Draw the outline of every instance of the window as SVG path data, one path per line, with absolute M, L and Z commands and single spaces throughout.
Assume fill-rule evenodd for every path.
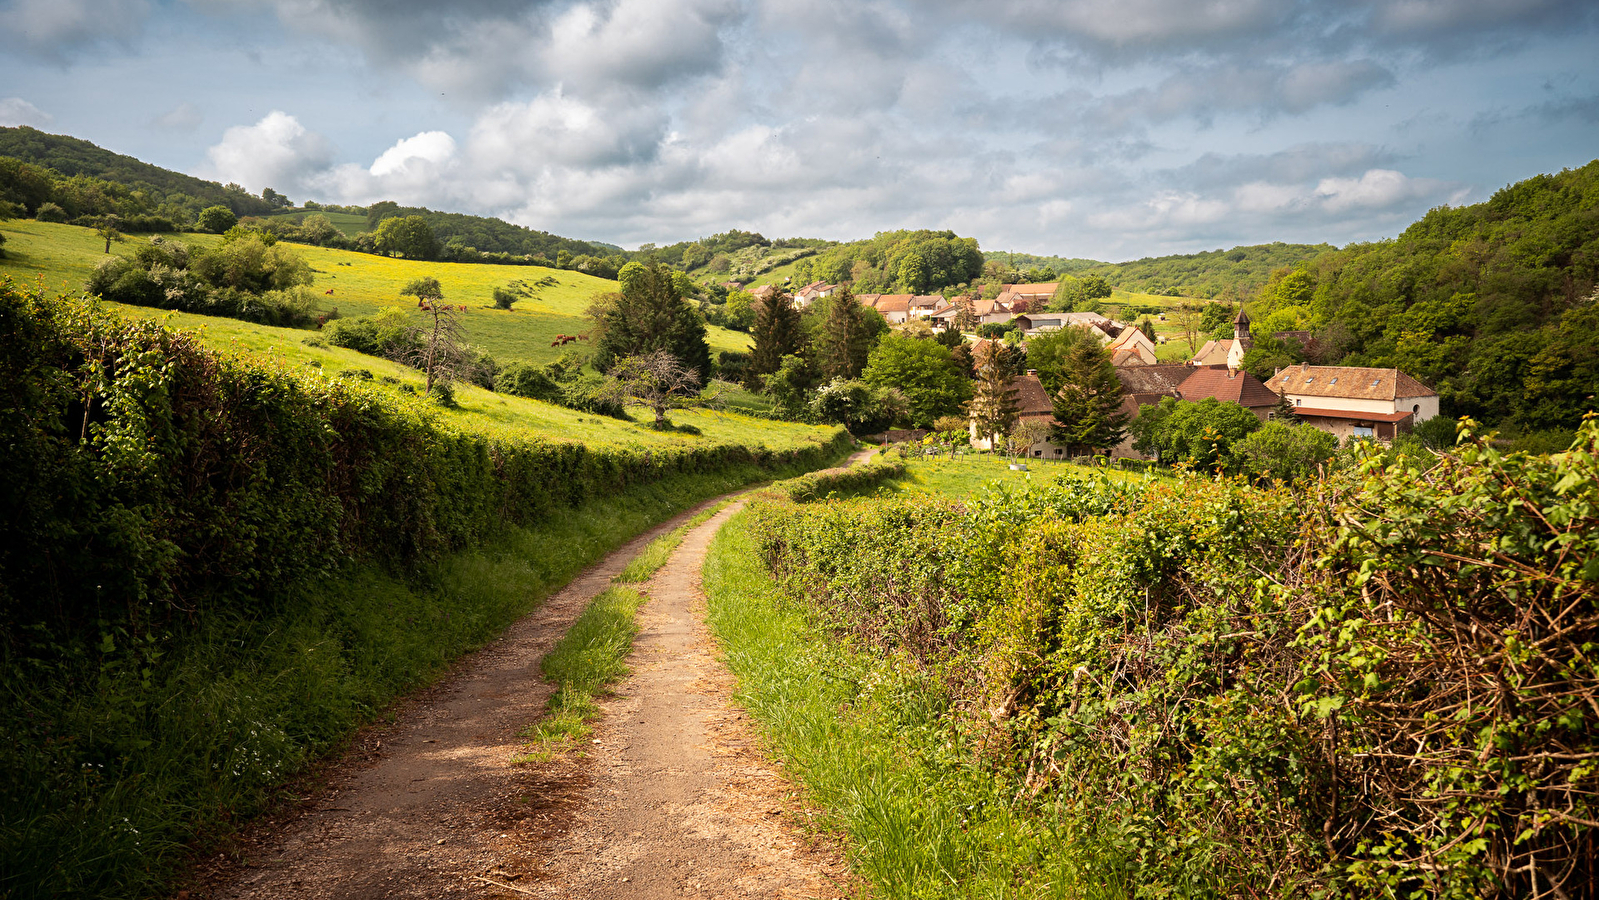
M 1333 377 L 1328 384 L 1333 385 L 1337 384 L 1338 379 L 1337 377 Z
M 1373 437 L 1374 433 L 1373 428 L 1368 425 L 1358 425 L 1353 428 L 1352 434 L 1356 437 Z

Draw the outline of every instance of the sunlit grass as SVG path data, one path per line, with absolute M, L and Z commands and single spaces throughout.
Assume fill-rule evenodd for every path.
M 935 456 L 910 455 L 907 459 L 907 478 L 886 483 L 877 493 L 926 493 L 958 498 L 972 496 L 996 485 L 1014 489 L 1045 485 L 1065 474 L 1101 473 L 1114 480 L 1141 477 L 1114 469 L 1090 468 L 1063 461 L 1032 459 L 1018 460 L 1028 466 L 1026 471 L 1011 470 L 1012 461 L 1009 457 L 988 453 L 965 452 L 953 458 L 946 451 Z M 899 460 L 898 450 L 891 448 L 876 458 Z
M 464 324 L 468 340 L 504 362 L 520 360 L 538 363 L 553 361 L 562 351 L 551 345 L 558 334 L 581 334 L 592 327 L 585 313 L 594 296 L 617 290 L 617 282 L 577 272 L 540 267 L 416 261 L 297 244 L 292 246 L 312 267 L 324 311 L 336 309 L 343 316 L 371 315 L 385 308 L 415 309 L 416 300 L 399 294 L 406 283 L 421 276 L 437 277 L 448 301 L 469 306 Z M 106 257 L 103 243 L 91 228 L 17 220 L 0 224 L 7 237 L 6 258 L 0 261 L 0 270 L 27 284 L 41 276 L 50 291 L 78 293 L 95 267 Z M 721 350 L 747 350 L 751 344 L 749 335 L 713 326 L 706 329 L 713 356 Z M 535 297 L 517 302 L 510 311 L 493 308 L 493 290 L 520 282 L 528 285 Z M 202 246 L 215 245 L 221 237 L 202 234 L 175 234 L 162 237 Z M 112 255 L 127 255 L 152 235 L 128 235 L 125 243 L 113 244 Z M 548 278 L 554 283 L 535 286 Z

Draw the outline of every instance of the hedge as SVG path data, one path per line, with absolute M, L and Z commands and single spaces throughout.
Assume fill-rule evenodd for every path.
M 1045 833 L 1038 855 L 1068 857 L 1091 895 L 1094 884 L 1137 884 L 1137 896 L 1254 896 L 1266 885 L 1271 896 L 1484 897 L 1593 896 L 1599 848 L 1599 420 L 1589 418 L 1568 453 L 1507 455 L 1469 436 L 1452 454 L 1388 464 L 1376 447 L 1352 470 L 1289 491 L 1191 475 L 1131 485 L 1072 475 L 1043 491 L 1000 491 L 963 502 L 913 497 L 801 506 L 762 502 L 751 507 L 762 553 L 790 597 L 835 634 L 878 657 L 905 660 L 947 690 L 946 726 L 986 749 L 968 764 L 1011 777 L 1017 806 L 1034 810 Z

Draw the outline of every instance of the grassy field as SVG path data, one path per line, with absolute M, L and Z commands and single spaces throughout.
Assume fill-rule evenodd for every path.
M 539 363 L 553 361 L 561 352 L 550 345 L 558 334 L 578 334 L 590 328 L 584 313 L 594 295 L 616 290 L 616 282 L 574 272 L 536 267 L 413 261 L 294 244 L 313 269 L 316 289 L 324 292 L 323 307 L 346 316 L 370 315 L 389 307 L 413 309 L 415 301 L 398 293 L 408 281 L 428 274 L 438 278 L 448 301 L 470 307 L 465 321 L 468 340 L 486 350 L 502 363 L 518 360 Z M 19 220 L 4 223 L 6 259 L 0 260 L 0 271 L 25 284 L 41 278 L 50 291 L 77 293 L 96 265 L 106 257 L 103 242 L 88 228 Z M 712 352 L 749 349 L 749 335 L 713 326 L 706 330 Z M 533 295 L 508 311 L 493 308 L 492 295 L 495 287 L 506 287 L 524 283 Z M 166 237 L 207 247 L 221 241 L 217 235 L 184 234 Z M 131 234 L 124 243 L 111 245 L 113 254 L 126 255 L 151 236 Z
M 1066 473 L 1084 474 L 1101 473 L 1114 480 L 1145 477 L 1113 469 L 1092 469 L 1063 461 L 1027 459 L 1028 471 L 1018 471 L 1009 469 L 1010 458 L 983 453 L 964 453 L 952 459 L 946 452 L 937 456 L 907 458 L 907 478 L 887 483 L 878 493 L 913 493 L 936 494 L 957 498 L 969 496 L 994 486 L 1017 488 L 1045 484 Z M 886 461 L 899 459 L 897 452 L 892 450 L 873 458 Z
M 315 210 L 294 209 L 261 218 L 284 218 L 297 225 L 301 223 L 305 217 L 319 214 L 325 216 L 334 227 L 347 236 L 352 238 L 367 230 L 367 218 L 363 215 Z
M 667 445 L 701 442 L 734 443 L 785 448 L 832 434 L 834 428 L 754 418 L 735 411 L 679 410 L 669 416 L 675 425 L 690 425 L 702 431 L 698 436 L 682 432 L 658 432 L 646 426 L 652 417 L 641 412 L 636 423 L 576 411 L 539 401 L 491 392 L 469 385 L 458 385 L 456 396 L 460 409 L 439 411 L 446 422 L 460 428 L 506 439 L 528 431 L 588 443 Z M 231 319 L 209 317 L 115 304 L 106 304 L 126 316 L 158 320 L 167 326 L 197 333 L 205 344 L 228 353 L 243 355 L 272 364 L 313 368 L 328 377 L 387 377 L 421 391 L 424 376 L 418 371 L 391 361 L 324 344 L 315 332 L 263 326 Z

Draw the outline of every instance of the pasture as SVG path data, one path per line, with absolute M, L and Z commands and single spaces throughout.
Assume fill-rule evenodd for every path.
M 297 244 L 293 246 L 311 266 L 324 311 L 336 311 L 344 317 L 370 315 L 387 308 L 413 309 L 416 300 L 398 294 L 407 281 L 429 275 L 438 278 L 448 302 L 468 306 L 465 324 L 468 340 L 492 354 L 500 363 L 522 361 L 540 364 L 555 360 L 562 350 L 551 346 L 557 336 L 583 333 L 591 326 L 584 313 L 595 295 L 617 290 L 616 282 L 570 271 L 539 267 L 416 261 Z M 96 265 L 106 257 L 103 241 L 89 228 L 16 219 L 1 226 L 8 237 L 0 271 L 27 285 L 38 279 L 52 292 L 78 293 Z M 714 357 L 720 351 L 749 349 L 749 335 L 709 325 L 706 334 Z M 498 286 L 528 293 L 509 310 L 494 309 L 493 292 Z M 177 234 L 163 237 L 198 246 L 212 246 L 221 241 L 219 235 Z M 128 235 L 123 243 L 112 244 L 112 255 L 128 255 L 151 235 Z

